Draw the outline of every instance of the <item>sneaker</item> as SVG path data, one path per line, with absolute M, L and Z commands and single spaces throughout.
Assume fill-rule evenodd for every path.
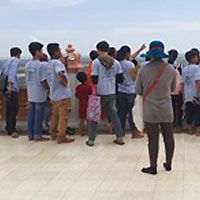
M 51 140 L 47 138 L 43 138 L 43 137 L 39 139 L 36 139 L 33 141 L 38 142 L 45 142 Z
M 90 147 L 94 146 L 94 142 L 89 140 L 86 142 L 86 145 Z
M 19 134 L 16 132 L 15 132 L 11 134 L 11 137 L 15 139 L 19 138 Z
M 49 135 L 49 130 L 47 129 L 43 129 L 42 131 L 42 135 L 49 136 L 50 134 Z
M 124 139 L 117 139 L 112 142 L 119 145 L 124 145 L 126 143 L 122 140 Z
M 66 133 L 68 134 L 66 135 L 70 135 L 70 136 L 75 134 L 75 129 L 73 128 L 67 127 Z

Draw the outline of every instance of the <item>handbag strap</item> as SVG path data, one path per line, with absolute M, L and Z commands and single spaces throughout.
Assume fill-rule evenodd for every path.
M 93 85 L 92 90 L 92 94 L 90 95 L 97 96 L 97 86 L 95 85 Z
M 153 83 L 147 90 L 143 96 L 143 101 L 144 103 L 146 99 L 157 85 L 159 81 L 165 70 L 166 63 L 163 63 L 161 70 L 160 70 L 155 79 Z

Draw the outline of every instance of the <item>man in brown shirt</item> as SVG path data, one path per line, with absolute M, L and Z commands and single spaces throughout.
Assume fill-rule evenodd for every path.
M 153 84 L 158 76 L 158 74 L 161 74 L 159 80 L 155 86 L 146 98 L 143 104 L 143 111 L 145 126 L 147 132 L 148 138 L 148 145 L 150 157 L 150 168 L 143 168 L 142 171 L 144 173 L 153 174 L 157 174 L 157 163 L 159 143 L 159 125 L 161 126 L 162 134 L 164 138 L 166 153 L 166 163 L 164 163 L 164 166 L 167 171 L 171 170 L 172 161 L 174 150 L 173 124 L 173 112 L 171 98 L 171 92 L 175 91 L 176 85 L 176 75 L 175 71 L 172 66 L 165 63 L 161 58 L 166 58 L 169 56 L 164 53 L 164 43 L 157 41 L 155 41 L 150 44 L 150 51 L 145 55 L 141 56 L 151 58 L 151 62 L 144 67 L 140 70 L 137 78 L 135 87 L 136 91 L 136 94 L 144 96 L 149 89 Z M 164 71 L 160 73 L 163 67 Z

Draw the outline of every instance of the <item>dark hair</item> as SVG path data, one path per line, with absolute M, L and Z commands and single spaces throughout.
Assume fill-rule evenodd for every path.
M 135 58 L 130 61 L 136 66 L 138 65 L 138 62 Z
M 43 44 L 42 44 L 38 42 L 34 42 L 30 43 L 28 47 L 30 52 L 32 56 L 35 56 L 36 52 L 41 50 L 43 48 Z
M 110 47 L 108 53 L 109 56 L 114 57 L 116 53 L 116 48 L 112 47 Z
M 179 55 L 177 50 L 173 49 L 168 52 L 169 53 L 169 57 L 168 62 L 169 64 L 173 64 L 177 58 L 178 56 Z
M 105 41 L 101 41 L 103 42 L 99 42 L 96 46 L 97 50 L 99 50 L 103 52 L 108 52 L 109 50 L 109 44 Z
M 117 59 L 120 61 L 124 60 L 126 58 L 127 54 L 130 54 L 131 52 L 131 51 L 130 47 L 126 46 L 122 46 L 118 52 L 117 55 Z
M 191 60 L 197 55 L 192 51 L 188 51 L 187 53 L 186 51 L 185 58 L 189 63 L 191 63 Z
M 21 49 L 17 47 L 14 47 L 10 49 L 10 56 L 13 57 L 17 56 L 18 54 L 22 54 L 22 50 Z
M 87 76 L 85 72 L 80 72 L 76 75 L 76 79 L 83 84 L 87 82 Z
M 98 59 L 98 55 L 97 51 L 93 50 L 92 50 L 89 55 L 91 60 L 94 61 L 97 57 Z
M 151 61 L 151 58 L 150 57 L 146 57 L 145 60 L 146 61 Z
M 190 50 L 197 55 L 199 57 L 200 56 L 200 52 L 197 48 L 194 48 Z
M 58 50 L 60 46 L 58 43 L 51 43 L 47 45 L 47 50 L 50 56 L 52 57 L 57 50 L 58 52 Z

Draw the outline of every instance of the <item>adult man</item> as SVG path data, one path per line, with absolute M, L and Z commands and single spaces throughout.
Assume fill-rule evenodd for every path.
M 116 105 L 116 82 L 118 83 L 122 83 L 123 81 L 123 74 L 121 68 L 120 63 L 113 58 L 109 56 L 108 57 L 109 45 L 107 42 L 103 41 L 97 44 L 97 50 L 99 57 L 93 62 L 92 69 L 92 80 L 93 84 L 97 85 L 97 95 L 101 97 L 101 100 L 102 108 L 105 108 L 109 117 L 112 121 L 117 139 L 113 142 L 119 145 L 124 145 L 123 137 L 123 133 L 121 125 L 119 118 L 117 114 Z M 88 141 L 85 143 L 89 146 L 94 146 L 94 142 L 96 137 L 97 126 L 97 122 L 91 121 L 90 125 L 89 136 Z
M 14 138 L 18 138 L 19 136 L 17 132 L 16 131 L 16 117 L 18 113 L 18 99 L 19 85 L 17 76 L 17 72 L 19 65 L 19 60 L 21 56 L 22 53 L 21 49 L 17 47 L 13 47 L 10 51 L 11 58 L 7 60 L 3 67 L 3 74 L 6 75 L 8 80 L 8 84 L 5 92 L 6 96 L 6 130 L 9 136 L 10 136 Z

